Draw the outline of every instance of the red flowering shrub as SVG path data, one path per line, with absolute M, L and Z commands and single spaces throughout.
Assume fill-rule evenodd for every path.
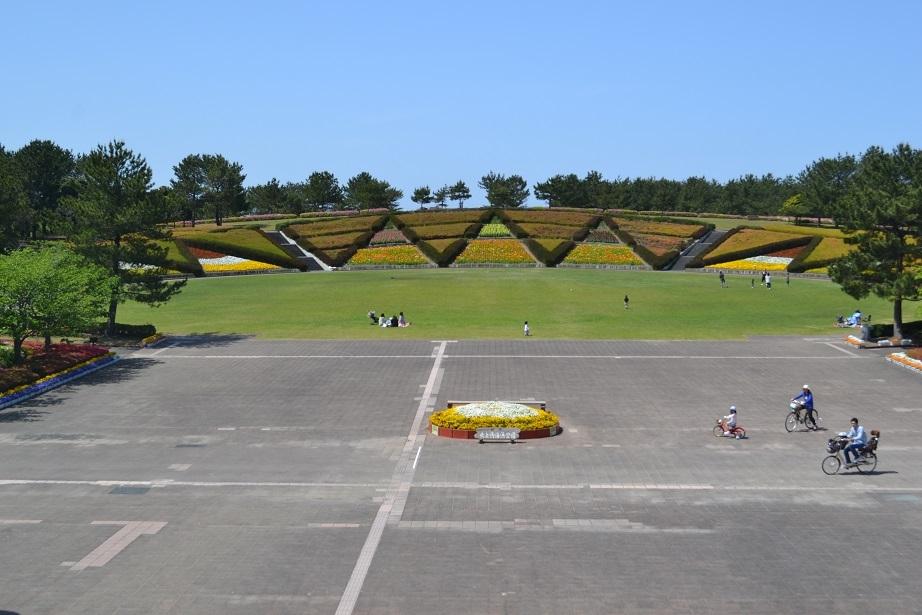
M 101 346 L 74 344 L 54 344 L 49 351 L 45 351 L 42 344 L 28 341 L 24 345 L 26 356 L 24 363 L 8 368 L 0 368 L 0 393 L 19 386 L 27 384 L 49 375 L 63 370 L 93 358 L 106 355 L 110 349 Z

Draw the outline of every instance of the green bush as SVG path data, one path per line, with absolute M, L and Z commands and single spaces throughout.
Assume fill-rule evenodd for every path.
M 153 324 L 136 325 L 121 323 L 116 323 L 114 334 L 117 337 L 122 337 L 135 340 L 140 340 L 156 334 L 156 328 Z M 106 323 L 101 323 L 95 328 L 94 332 L 98 334 L 104 334 L 106 330 Z
M 525 244 L 536 258 L 546 266 L 556 266 L 576 244 L 572 241 L 567 239 L 529 238 L 524 240 Z
M 440 267 L 447 267 L 465 248 L 468 242 L 463 238 L 457 238 L 455 239 L 440 239 L 424 241 L 420 241 L 417 246 L 426 256 Z
M 906 322 L 902 323 L 902 331 L 903 337 L 911 339 L 917 343 L 922 340 L 922 320 L 918 321 Z M 870 327 L 870 336 L 873 338 L 888 338 L 893 336 L 894 329 L 892 324 L 872 324 Z
M 346 248 L 322 250 L 314 250 L 313 253 L 331 267 L 340 267 L 345 265 L 349 260 L 359 249 L 355 246 L 344 247 Z
M 13 363 L 13 347 L 7 346 L 0 344 L 0 367 L 9 368 Z

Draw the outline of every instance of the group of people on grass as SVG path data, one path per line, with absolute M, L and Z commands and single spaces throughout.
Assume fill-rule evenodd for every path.
M 383 328 L 390 327 L 406 327 L 410 325 L 402 311 L 388 318 L 383 311 L 378 316 L 374 310 L 370 310 L 367 315 L 370 320 L 370 324 L 379 326 Z
M 856 327 L 860 326 L 864 320 L 864 318 L 860 309 L 856 309 L 854 313 L 847 318 L 841 315 L 836 318 L 836 325 L 842 327 Z
M 844 437 L 848 438 L 849 443 L 843 450 L 847 465 L 854 464 L 850 455 L 854 454 L 855 463 L 861 458 L 863 448 L 868 444 L 869 438 L 867 433 L 857 418 L 853 417 L 850 422 L 851 427 L 848 432 L 844 432 Z M 729 414 L 723 417 L 720 424 L 724 431 L 724 436 L 740 439 L 745 432 L 738 424 L 738 412 L 735 405 L 730 405 Z M 813 418 L 814 409 L 814 396 L 809 386 L 805 383 L 800 393 L 792 398 L 792 402 L 799 402 L 812 420 L 808 424 L 812 423 L 815 427 L 816 422 Z

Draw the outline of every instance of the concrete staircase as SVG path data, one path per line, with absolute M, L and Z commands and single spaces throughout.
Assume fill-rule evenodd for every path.
M 699 255 L 710 249 L 711 246 L 725 235 L 727 231 L 723 230 L 713 230 L 701 238 L 688 247 L 672 265 L 669 270 L 684 270 L 689 262 Z
M 304 249 L 281 231 L 264 231 L 264 235 L 300 265 L 298 266 L 306 271 L 330 271 L 333 269 L 312 254 Z

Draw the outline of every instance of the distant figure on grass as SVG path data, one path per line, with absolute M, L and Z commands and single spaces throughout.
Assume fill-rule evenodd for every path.
M 404 314 L 401 310 L 401 312 L 399 312 L 398 321 L 398 326 L 401 327 L 406 327 L 410 324 L 406 319 Z
M 765 275 L 765 282 L 766 288 L 770 290 L 771 288 L 771 277 L 770 273 L 766 272 Z
M 765 285 L 766 277 L 767 273 L 763 270 L 761 273 L 760 284 L 760 286 L 764 286 Z
M 378 323 L 378 319 L 374 310 L 370 310 L 367 315 L 370 319 L 370 324 L 373 325 L 377 325 Z
M 726 287 L 726 282 L 725 275 L 723 271 L 719 271 L 719 279 L 721 287 L 724 288 Z
M 788 285 L 790 284 L 790 273 L 788 272 L 787 271 L 786 276 L 785 280 L 787 286 Z
M 752 277 L 751 280 L 751 288 L 754 288 L 754 277 Z
M 382 311 L 379 318 L 379 323 L 378 321 L 379 326 L 383 328 L 388 326 L 388 321 L 386 316 L 383 311 Z
M 531 335 L 529 326 L 528 321 L 524 321 L 524 336 L 529 336 Z
M 624 297 L 624 309 L 629 309 L 629 298 L 627 294 Z
M 389 324 L 390 327 L 398 327 L 399 323 L 399 320 L 397 315 L 392 315 Z

